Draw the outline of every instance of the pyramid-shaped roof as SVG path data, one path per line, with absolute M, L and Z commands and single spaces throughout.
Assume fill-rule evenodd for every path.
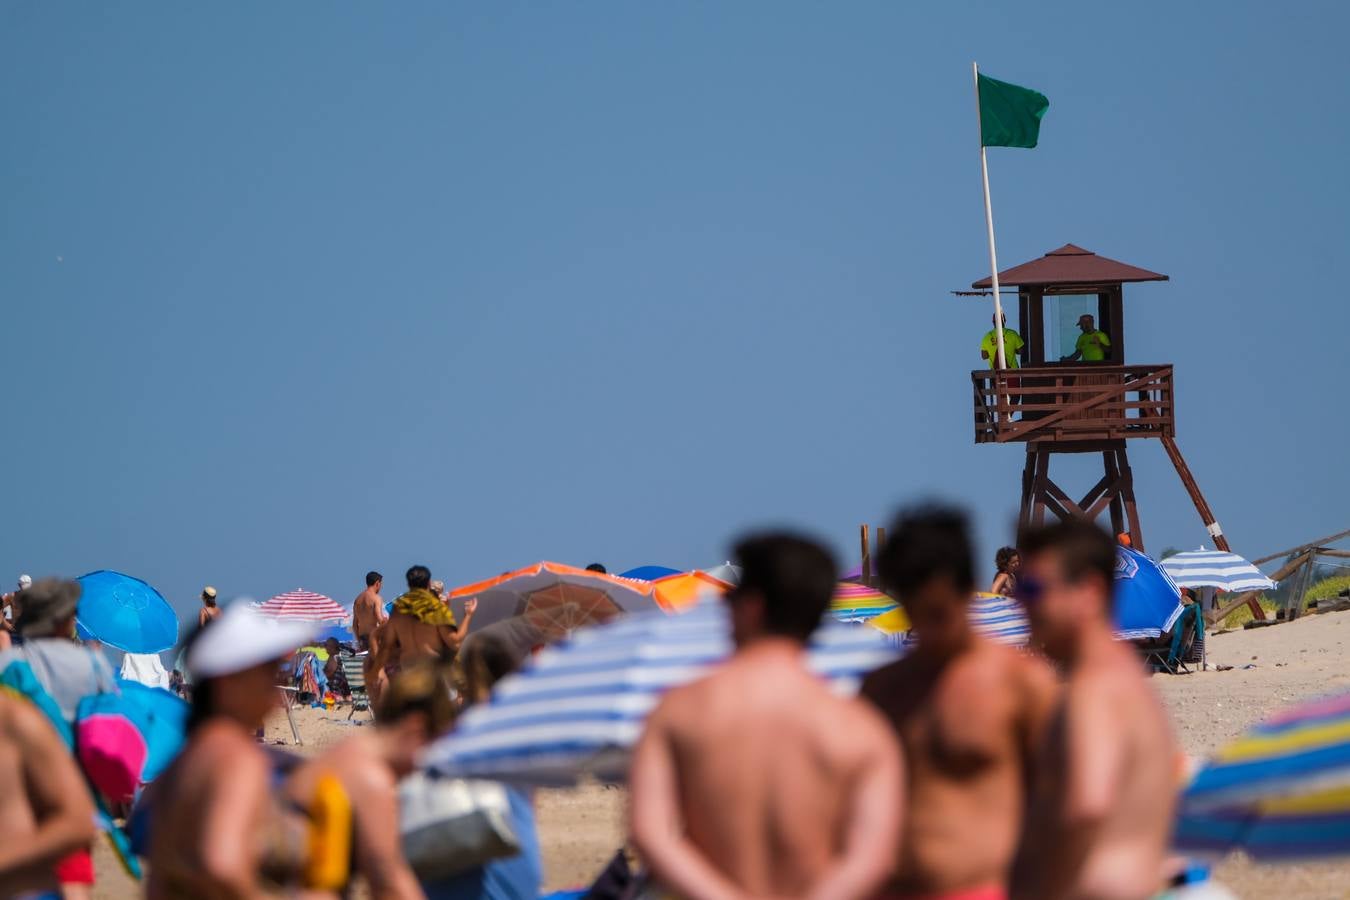
M 1067 244 L 1038 258 L 999 273 L 1000 286 L 1045 285 L 1101 285 L 1127 282 L 1168 281 L 1168 276 L 1103 257 L 1072 244 Z M 975 289 L 991 288 L 991 279 L 987 277 L 972 284 Z

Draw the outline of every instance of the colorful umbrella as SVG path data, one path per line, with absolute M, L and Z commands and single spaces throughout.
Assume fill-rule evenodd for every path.
M 113 571 L 99 570 L 79 577 L 82 590 L 76 613 L 77 623 L 85 633 L 107 645 L 130 653 L 156 653 L 173 647 L 178 641 L 178 618 L 168 603 L 153 587 L 139 579 Z
M 1025 646 L 1030 640 L 1029 626 L 1025 613 L 1018 601 L 1008 597 L 982 592 L 978 592 L 972 600 L 968 609 L 968 615 L 975 631 L 996 642 L 1017 646 Z M 903 642 L 906 638 L 911 626 L 903 607 L 898 607 L 866 621 L 866 625 Z
M 583 625 L 605 622 L 627 613 L 657 608 L 653 583 L 630 580 L 551 562 L 541 562 L 479 583 L 464 586 L 451 591 L 450 600 L 455 615 L 462 619 L 465 601 L 475 597 L 479 603 L 474 621 L 476 627 L 495 623 L 514 616 L 524 616 L 551 639 L 562 638 Z
M 470 708 L 461 718 L 454 732 L 431 746 L 422 762 L 435 771 L 459 777 L 486 778 L 544 784 L 571 784 L 587 773 L 608 781 L 623 778 L 630 750 L 641 733 L 645 718 L 665 691 L 695 679 L 731 652 L 728 617 L 724 603 L 704 603 L 676 616 L 657 611 L 629 616 L 613 623 L 579 630 L 570 641 L 543 649 L 526 669 L 499 682 L 490 702 Z M 818 630 L 810 645 L 809 665 L 842 689 L 855 688 L 862 675 L 895 658 L 899 651 L 871 629 L 829 623 Z
M 1155 638 L 1170 630 L 1183 609 L 1180 589 L 1157 563 L 1142 553 L 1122 546 L 1117 548 L 1114 590 L 1114 601 L 1116 636 L 1123 640 Z
M 693 605 L 705 597 L 724 594 L 734 586 L 698 570 L 686 573 L 678 573 L 656 579 L 653 583 L 657 604 L 667 611 L 677 611 Z
M 669 576 L 682 574 L 680 570 L 658 565 L 648 565 L 638 567 L 619 573 L 618 577 L 647 581 L 652 581 Z
M 838 582 L 831 601 L 830 614 L 836 620 L 846 622 L 864 622 L 896 608 L 898 604 L 893 598 L 873 588 L 849 582 Z
M 257 606 L 257 612 L 272 618 L 319 622 L 347 620 L 351 614 L 348 610 L 327 596 L 300 589 L 280 594 Z
M 1177 585 L 1187 588 L 1212 587 L 1224 592 L 1236 592 L 1273 590 L 1277 584 L 1241 556 L 1228 552 L 1202 549 L 1179 553 L 1162 560 L 1161 566 Z
M 1290 859 L 1350 854 L 1350 692 L 1298 705 L 1258 725 L 1221 751 L 1204 766 L 1181 797 L 1174 843 L 1183 852 L 1219 855 L 1238 848 L 1259 859 Z
M 165 689 L 149 687 L 138 682 L 118 679 L 123 702 L 130 713 L 129 718 L 145 740 L 148 751 L 141 778 L 144 783 L 154 780 L 176 757 L 186 739 L 186 726 L 190 710 L 189 704 Z

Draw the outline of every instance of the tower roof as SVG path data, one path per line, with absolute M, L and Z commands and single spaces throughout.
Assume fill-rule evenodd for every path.
M 999 273 L 1000 286 L 1045 285 L 1101 285 L 1127 282 L 1168 281 L 1168 276 L 1104 257 L 1072 244 L 1067 244 L 1038 258 Z M 991 288 L 991 279 L 986 277 L 971 285 L 977 289 Z

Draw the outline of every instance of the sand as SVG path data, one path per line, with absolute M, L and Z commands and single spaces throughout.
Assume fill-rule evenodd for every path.
M 1268 628 L 1210 636 L 1209 665 L 1232 665 L 1233 670 L 1200 672 L 1184 676 L 1156 676 L 1151 680 L 1171 712 L 1178 739 L 1188 754 L 1204 756 L 1271 711 L 1302 699 L 1350 686 L 1350 612 L 1331 612 Z M 608 861 L 623 841 L 625 791 L 589 785 L 575 790 L 543 791 L 538 794 L 538 816 L 548 890 L 586 884 Z M 1243 898 L 1279 897 L 1283 900 L 1318 900 L 1350 896 L 1350 863 L 1269 866 L 1255 865 L 1237 853 L 1217 865 L 1216 876 Z M 307 709 L 295 711 L 304 745 L 297 750 L 310 754 L 333 744 L 351 732 L 345 708 L 333 712 Z M 134 884 L 122 874 L 108 852 L 100 846 L 96 898 L 123 898 L 137 896 Z M 291 742 L 285 716 L 277 716 L 267 725 L 268 740 Z

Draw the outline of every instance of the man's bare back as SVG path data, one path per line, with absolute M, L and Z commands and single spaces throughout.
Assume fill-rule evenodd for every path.
M 370 636 L 379 626 L 384 619 L 383 602 L 382 598 L 374 586 L 368 586 L 353 602 L 352 632 L 363 645 L 368 645 Z
M 668 695 L 648 721 L 648 730 L 635 755 L 633 777 L 635 838 L 667 886 L 688 896 L 812 896 L 840 900 L 874 891 L 890 866 L 883 851 L 880 862 L 854 859 L 847 874 L 839 873 L 840 860 L 854 850 L 861 833 L 887 846 L 900 827 L 896 799 L 902 792 L 900 751 L 881 716 L 861 701 L 841 698 L 803 668 L 800 655 L 754 644 L 708 677 Z
M 1027 847 L 1018 869 L 1027 875 L 1016 896 L 1049 900 L 1141 900 L 1159 891 L 1177 784 L 1177 754 L 1166 712 L 1146 679 L 1136 654 L 1129 646 L 1108 638 L 1084 647 L 1081 659 L 1070 672 L 1063 701 L 1052 718 L 1037 780 L 1043 786 L 1031 807 Z
M 434 661 L 454 652 L 458 646 L 453 639 L 456 629 L 449 626 L 440 626 L 424 624 L 412 616 L 396 612 L 391 614 L 381 632 L 380 642 L 386 665 L 409 665 L 421 661 Z
M 64 855 L 88 844 L 94 837 L 94 808 L 78 768 L 55 730 L 28 701 L 0 694 L 0 882 L 6 893 L 56 887 L 52 866 Z
M 945 660 L 928 660 L 919 651 L 870 675 L 861 692 L 880 708 L 900 736 L 906 759 L 909 790 L 905 828 L 891 893 L 925 895 L 1007 886 L 1022 822 L 1033 745 L 1052 705 L 1055 688 L 1053 675 L 1046 664 L 976 636 L 967 650 Z

